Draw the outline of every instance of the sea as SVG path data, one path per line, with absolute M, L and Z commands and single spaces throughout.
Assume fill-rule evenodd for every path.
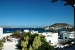
M 38 31 L 38 33 L 46 32 L 50 32 L 50 30 L 46 30 L 43 28 L 3 28 L 3 32 L 4 34 L 7 33 L 12 32 L 16 32 L 18 30 L 22 32 L 24 32 L 24 30 L 27 30 L 32 31 L 30 30 Z M 68 30 L 57 30 L 58 32 L 63 31 L 70 31 Z

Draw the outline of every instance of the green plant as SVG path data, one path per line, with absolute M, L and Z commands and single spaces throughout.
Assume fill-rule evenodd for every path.
M 5 42 L 6 40 L 5 36 L 4 38 L 3 36 L 2 42 Z
M 0 40 L 0 50 L 2 49 L 3 45 L 2 40 Z
M 25 49 L 28 50 L 54 50 L 54 46 L 51 46 L 50 43 L 49 44 L 45 38 L 46 37 L 40 34 L 39 36 L 39 34 L 35 34 L 27 33 L 27 35 L 22 37 L 24 38 L 21 40 L 21 44 L 19 45 L 22 45 L 18 48 L 23 47 L 20 49 L 25 50 Z
M 50 32 L 57 33 L 58 31 L 53 29 L 49 31 L 52 31 Z

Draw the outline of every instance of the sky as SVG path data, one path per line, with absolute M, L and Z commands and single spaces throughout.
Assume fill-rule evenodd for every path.
M 74 12 L 73 7 L 69 6 L 64 6 L 64 3 L 66 2 L 59 1 L 55 3 L 51 3 L 51 0 L 0 0 L 0 26 L 9 26 L 20 27 L 18 26 L 23 27 L 38 27 L 49 26 L 55 23 L 67 23 L 73 25 L 74 23 Z

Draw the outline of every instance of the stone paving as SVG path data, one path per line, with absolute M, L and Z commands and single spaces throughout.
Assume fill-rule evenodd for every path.
M 5 41 L 4 46 L 2 50 L 17 50 L 17 47 L 15 45 L 17 44 L 14 42 L 6 42 Z

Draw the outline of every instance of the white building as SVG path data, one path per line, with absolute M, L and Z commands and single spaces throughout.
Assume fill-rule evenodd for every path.
M 46 27 L 45 30 L 49 30 L 49 27 Z
M 30 30 L 31 34 L 38 33 L 38 31 L 31 30 L 31 32 Z
M 61 37 L 63 40 L 69 40 L 70 38 L 70 40 L 74 39 L 74 32 L 75 31 L 71 32 L 62 31 L 61 33 L 60 31 Z
M 3 36 L 3 29 L 4 28 L 0 27 L 0 40 Z
M 4 38 L 3 37 L 9 36 L 13 33 L 7 33 L 3 34 L 3 29 L 4 28 L 0 27 L 0 39 Z
M 24 30 L 25 33 L 26 31 L 26 33 L 30 31 L 28 30 Z
M 58 43 L 58 33 L 47 32 L 43 32 L 42 35 L 44 35 L 48 42 L 49 42 L 53 45 L 57 45 Z
M 3 34 L 3 36 L 4 37 L 12 35 L 12 33 L 7 33 Z

